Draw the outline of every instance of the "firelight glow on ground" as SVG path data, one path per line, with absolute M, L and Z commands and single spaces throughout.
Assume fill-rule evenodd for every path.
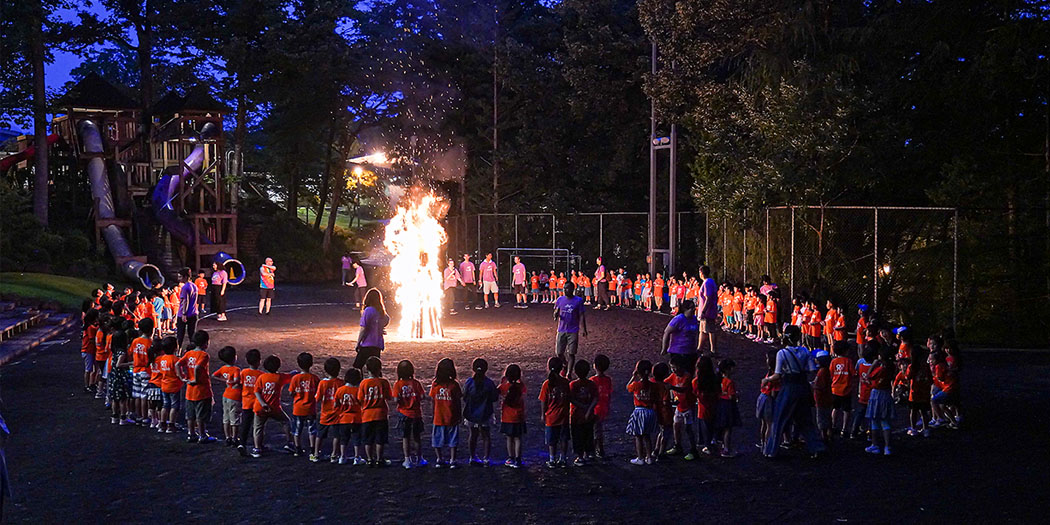
M 447 205 L 443 200 L 431 193 L 412 196 L 406 205 L 399 205 L 395 215 L 385 229 L 384 245 L 392 256 L 390 264 L 390 279 L 394 289 L 394 298 L 400 309 L 397 332 L 399 338 L 417 340 L 439 340 L 445 337 L 441 327 L 442 278 L 441 250 L 447 241 L 447 235 L 439 220 Z

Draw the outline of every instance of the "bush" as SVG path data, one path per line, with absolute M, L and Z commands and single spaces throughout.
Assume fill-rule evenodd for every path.
M 53 273 L 80 276 L 95 276 L 104 275 L 107 268 L 91 250 L 91 242 L 84 232 L 76 230 L 62 232 L 50 231 L 40 225 L 32 213 L 31 196 L 0 181 L 0 208 L 3 212 L 3 220 L 0 226 L 0 271 L 34 272 Z

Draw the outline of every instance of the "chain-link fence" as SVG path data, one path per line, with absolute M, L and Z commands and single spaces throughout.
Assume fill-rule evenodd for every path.
M 790 305 L 791 296 L 802 293 L 821 299 L 833 298 L 852 309 L 861 304 L 872 305 L 891 321 L 919 327 L 927 331 L 955 325 L 957 306 L 957 211 L 949 208 L 794 206 L 731 214 L 683 212 L 676 215 L 678 238 L 674 268 L 694 274 L 699 264 L 706 263 L 714 269 L 718 280 L 742 284 L 759 282 L 764 275 L 780 285 L 785 309 Z M 644 212 L 610 212 L 559 215 L 547 213 L 505 214 L 481 214 L 447 219 L 451 249 L 459 253 L 493 254 L 500 248 L 531 248 L 564 249 L 580 258 L 569 261 L 569 270 L 581 260 L 585 270 L 592 270 L 594 258 L 601 254 L 609 268 L 624 268 L 633 273 L 648 271 L 648 214 Z M 661 259 L 655 266 L 658 271 L 666 271 Z M 550 267 L 565 265 L 551 259 Z M 658 221 L 667 223 L 666 213 Z M 501 272 L 510 272 L 504 263 Z

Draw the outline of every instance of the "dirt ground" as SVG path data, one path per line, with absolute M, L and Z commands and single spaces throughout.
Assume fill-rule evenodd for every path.
M 735 434 L 741 458 L 704 458 L 690 463 L 677 459 L 651 466 L 629 466 L 634 443 L 623 432 L 632 402 L 623 387 L 637 359 L 658 359 L 658 340 L 669 317 L 636 311 L 588 312 L 591 336 L 581 339 L 580 356 L 589 360 L 598 351 L 611 356 L 614 396 L 605 440 L 613 458 L 583 468 L 545 469 L 545 450 L 537 394 L 547 357 L 552 354 L 555 326 L 547 306 L 518 310 L 505 307 L 471 312 L 445 319 L 450 341 L 427 343 L 389 342 L 383 356 L 389 378 L 398 359 L 411 358 L 426 385 L 439 358 L 452 357 L 463 379 L 473 357 L 486 357 L 494 380 L 511 361 L 522 365 L 530 391 L 524 469 L 471 467 L 453 471 L 431 469 L 378 469 L 320 464 L 276 452 L 255 460 L 243 458 L 221 444 L 194 445 L 140 428 L 112 426 L 101 404 L 82 391 L 79 349 L 74 341 L 50 346 L 2 369 L 3 413 L 12 431 L 6 452 L 14 493 L 2 513 L 8 522 L 297 522 L 341 519 L 369 523 L 493 522 L 497 523 L 602 522 L 856 522 L 1033 521 L 1042 515 L 1048 462 L 1047 425 L 1050 355 L 1043 353 L 973 353 L 966 356 L 963 378 L 966 420 L 963 431 L 942 430 L 927 439 L 897 435 L 894 457 L 869 456 L 860 442 L 833 441 L 829 455 L 815 461 L 791 452 L 776 460 L 764 459 L 756 448 L 757 423 L 753 411 L 765 348 L 738 336 L 723 337 L 722 352 L 737 361 L 743 425 Z M 319 363 L 330 355 L 351 362 L 358 314 L 343 303 L 349 296 L 342 288 L 281 288 L 273 315 L 259 318 L 252 309 L 254 290 L 238 290 L 232 298 L 228 324 L 205 319 L 200 327 L 211 331 L 213 349 L 232 343 L 242 353 L 251 348 L 280 355 L 290 369 L 298 352 L 311 351 Z M 400 458 L 400 443 L 394 430 L 387 457 Z M 493 458 L 505 458 L 502 436 L 495 435 Z M 214 414 L 212 434 L 221 436 L 219 413 Z M 423 449 L 432 460 L 428 425 Z M 281 443 L 274 426 L 269 443 Z M 897 410 L 902 427 L 904 410 Z

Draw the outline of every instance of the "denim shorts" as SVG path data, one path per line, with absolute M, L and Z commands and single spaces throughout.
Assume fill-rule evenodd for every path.
M 180 392 L 171 392 L 173 393 L 162 392 L 162 409 L 177 409 L 180 404 L 180 399 L 181 397 Z
M 432 447 L 436 448 L 449 447 L 454 448 L 458 446 L 458 435 L 459 425 L 434 425 L 432 433 Z
M 301 433 L 308 432 L 310 436 L 315 436 L 318 434 L 317 419 L 315 416 L 293 416 L 291 418 L 291 433 L 295 436 L 299 436 Z

